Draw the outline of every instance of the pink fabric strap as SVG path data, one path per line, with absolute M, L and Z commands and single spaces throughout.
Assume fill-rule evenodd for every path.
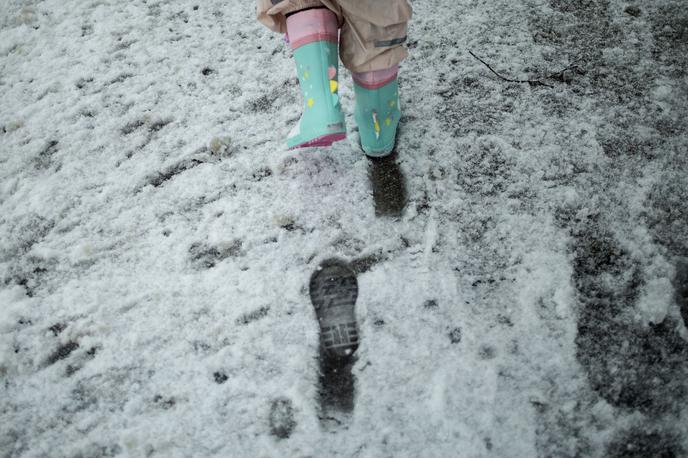
M 396 79 L 398 74 L 398 65 L 395 65 L 387 69 L 367 72 L 353 72 L 352 74 L 354 82 L 360 86 L 372 90 L 377 89 L 388 84 Z
M 317 41 L 329 41 L 333 43 L 338 43 L 338 25 L 336 15 L 331 11 L 325 8 L 318 8 L 316 9 L 311 9 L 296 13 L 287 17 L 287 25 L 288 39 L 292 49 L 294 50 L 304 45 Z

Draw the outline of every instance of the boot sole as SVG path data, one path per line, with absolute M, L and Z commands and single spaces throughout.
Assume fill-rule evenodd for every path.
M 289 148 L 291 150 L 306 148 L 315 147 L 325 147 L 330 146 L 337 141 L 341 141 L 346 139 L 346 133 L 338 133 L 336 134 L 329 134 L 322 136 L 318 137 L 314 139 Z

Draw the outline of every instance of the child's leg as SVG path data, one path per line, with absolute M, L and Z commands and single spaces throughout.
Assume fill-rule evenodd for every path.
M 406 0 L 391 0 L 384 2 L 361 2 L 357 0 L 339 0 L 345 21 L 340 38 L 340 52 L 343 63 L 353 74 L 356 99 L 355 117 L 359 130 L 363 150 L 370 156 L 385 156 L 393 151 L 397 127 L 401 114 L 399 103 L 397 77 L 398 65 L 408 54 L 403 45 L 406 39 L 407 23 L 413 13 Z
M 287 139 L 288 148 L 295 148 L 317 146 L 327 146 L 346 137 L 343 112 L 341 112 L 338 94 L 338 26 L 336 14 L 325 8 L 318 8 L 304 10 L 287 16 L 287 32 L 296 63 L 298 77 L 303 96 L 303 115 Z
M 381 157 L 389 154 L 394 150 L 397 128 L 401 115 L 399 100 L 397 79 L 398 64 L 387 69 L 367 72 L 354 72 L 353 76 L 356 101 L 354 115 L 359 131 L 361 146 L 366 154 L 373 157 Z

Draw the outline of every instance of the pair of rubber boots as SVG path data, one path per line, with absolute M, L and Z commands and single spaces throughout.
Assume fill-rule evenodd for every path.
M 346 128 L 338 94 L 338 28 L 336 16 L 328 9 L 314 9 L 295 13 L 287 18 L 288 37 L 295 58 L 299 82 L 303 97 L 303 114 L 287 140 L 287 146 L 291 149 L 308 147 L 327 146 L 346 138 Z M 355 106 L 355 120 L 359 130 L 361 147 L 368 156 L 381 157 L 390 154 L 394 148 L 397 127 L 401 114 L 399 104 L 397 76 L 398 66 L 386 70 L 354 74 Z

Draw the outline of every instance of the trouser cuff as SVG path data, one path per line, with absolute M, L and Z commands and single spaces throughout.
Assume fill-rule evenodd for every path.
M 325 7 L 320 0 L 282 0 L 278 1 L 272 0 L 273 5 L 277 5 L 280 1 L 284 1 L 288 2 L 290 4 L 281 12 L 286 16 L 297 12 L 302 10 L 321 7 Z

